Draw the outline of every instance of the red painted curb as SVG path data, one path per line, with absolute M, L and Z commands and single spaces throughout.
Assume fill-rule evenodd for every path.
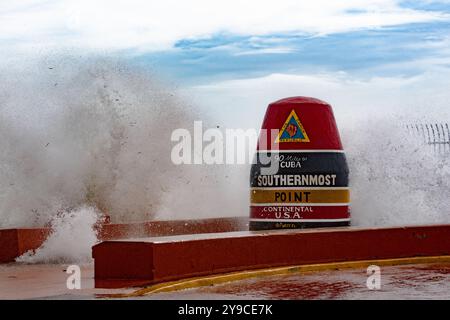
M 107 224 L 100 227 L 99 234 L 99 239 L 104 240 L 109 240 L 126 238 L 149 237 L 154 237 L 176 235 L 191 234 L 208 233 L 227 232 L 247 230 L 248 217 L 231 217 L 229 218 L 215 218 L 192 220 L 152 221 L 148 222 L 124 224 Z
M 95 260 L 95 288 L 115 288 L 156 283 L 198 276 L 203 276 L 220 273 L 283 266 L 350 261 L 401 258 L 421 256 L 450 255 L 450 225 L 439 226 L 427 226 L 369 229 L 361 229 L 349 227 L 340 228 L 261 232 L 239 232 L 204 235 L 141 239 L 103 242 L 93 247 L 93 256 Z
M 39 228 L 35 229 L 12 229 L 0 230 L 0 263 L 12 262 L 18 257 L 30 250 L 34 250 L 40 247 L 47 237 L 50 231 L 48 228 Z
M 228 232 L 248 229 L 247 228 L 248 217 L 231 217 L 229 218 L 215 218 L 195 220 L 153 221 L 149 222 L 122 224 L 107 224 L 99 226 L 98 231 L 98 238 L 102 240 L 108 240 L 135 237 L 163 236 L 186 234 Z M 5 263 L 12 262 L 18 257 L 30 250 L 34 250 L 40 247 L 48 236 L 50 232 L 50 228 L 39 228 L 27 229 L 6 229 L 0 230 L 0 263 Z

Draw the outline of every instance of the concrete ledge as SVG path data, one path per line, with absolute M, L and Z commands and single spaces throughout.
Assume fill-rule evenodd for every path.
M 0 263 L 12 262 L 18 257 L 30 250 L 34 250 L 40 247 L 47 237 L 50 231 L 48 228 L 39 228 L 35 229 L 12 229 L 0 230 Z
M 248 217 L 232 217 L 228 218 L 215 218 L 195 220 L 185 220 L 157 221 L 123 224 L 106 224 L 98 226 L 98 235 L 99 239 L 104 240 L 119 239 L 133 237 L 152 237 L 173 235 L 188 234 L 206 233 L 229 232 L 247 229 Z M 18 257 L 30 250 L 34 250 L 40 247 L 51 232 L 50 228 L 22 228 L 18 229 L 6 229 L 0 230 L 0 263 L 5 263 L 12 262 Z
M 93 247 L 93 256 L 95 260 L 95 288 L 115 288 L 159 283 L 187 278 L 239 271 L 275 267 L 350 261 L 388 259 L 424 256 L 444 256 L 450 254 L 450 225 L 438 225 L 436 226 L 420 226 L 368 229 L 349 227 L 337 228 L 263 232 L 237 232 L 123 240 L 103 242 Z

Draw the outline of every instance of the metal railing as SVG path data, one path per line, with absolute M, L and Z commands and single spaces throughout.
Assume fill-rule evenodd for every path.
M 410 134 L 421 138 L 423 142 L 429 145 L 433 148 L 434 151 L 440 154 L 450 154 L 450 127 L 448 123 L 437 123 L 427 124 L 420 123 L 416 124 L 411 124 L 405 125 Z

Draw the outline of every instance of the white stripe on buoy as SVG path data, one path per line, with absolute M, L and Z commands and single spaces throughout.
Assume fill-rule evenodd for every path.
M 250 206 L 348 206 L 351 204 L 349 203 L 251 203 Z
M 273 150 L 257 150 L 257 153 L 344 153 L 344 150 L 332 149 L 319 149 L 291 150 L 287 150 L 275 149 Z

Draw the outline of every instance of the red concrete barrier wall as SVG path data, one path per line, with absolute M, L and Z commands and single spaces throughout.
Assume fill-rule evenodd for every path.
M 19 256 L 30 250 L 34 250 L 40 247 L 48 235 L 50 230 L 47 228 L 38 228 L 34 229 L 14 229 L 0 230 L 0 263 L 10 262 Z
M 164 239 L 106 241 L 93 247 L 93 256 L 95 260 L 95 287 L 100 288 L 113 288 L 155 283 L 191 277 L 244 270 L 283 266 L 333 262 L 443 255 L 450 255 L 450 225 L 395 228 L 365 229 L 349 228 L 323 229 L 277 232 L 238 232 L 225 234 L 171 237 Z
M 231 217 L 229 218 L 217 218 L 193 220 L 153 221 L 149 222 L 122 224 L 106 224 L 98 226 L 98 238 L 102 240 L 156 236 L 164 236 L 186 234 L 225 232 L 235 231 L 247 229 L 248 217 Z M 40 247 L 51 232 L 50 228 L 35 228 L 33 229 L 8 229 L 0 230 L 0 263 L 12 262 L 18 257 L 30 250 L 34 250 Z
M 128 238 L 165 236 L 187 234 L 211 233 L 247 230 L 248 217 L 232 217 L 230 218 L 214 218 L 194 220 L 152 221 L 148 222 L 124 224 L 106 224 L 99 227 L 99 239 L 106 240 L 113 239 Z

